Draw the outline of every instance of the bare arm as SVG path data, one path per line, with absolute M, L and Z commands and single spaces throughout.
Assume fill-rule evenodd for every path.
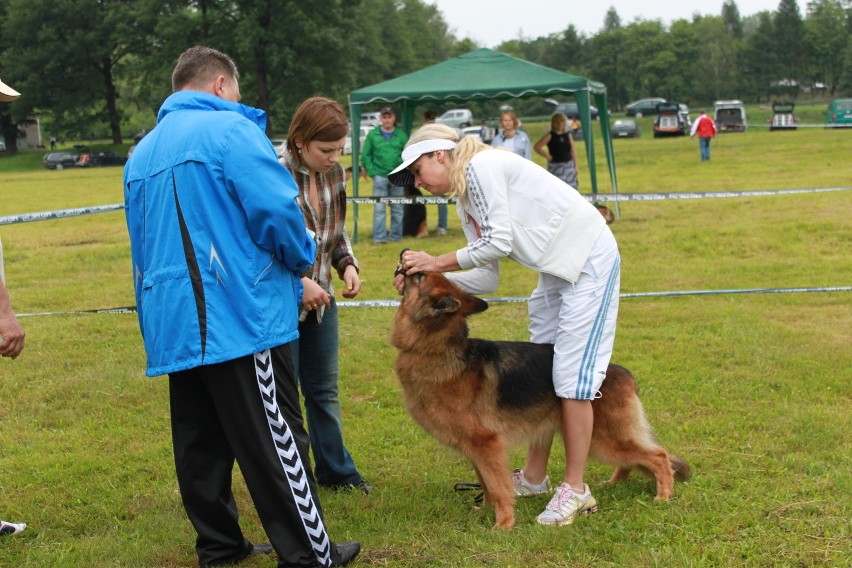
M 534 146 L 534 150 L 540 155 L 545 158 L 548 162 L 552 160 L 552 158 L 548 152 L 542 150 L 549 142 L 551 137 L 551 133 L 546 133 Z

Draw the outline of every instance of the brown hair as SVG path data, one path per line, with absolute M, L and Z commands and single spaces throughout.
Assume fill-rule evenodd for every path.
M 320 96 L 315 96 L 305 100 L 297 109 L 291 121 L 288 133 L 287 146 L 291 156 L 295 157 L 300 165 L 304 165 L 296 145 L 297 139 L 300 144 L 305 145 L 315 140 L 323 142 L 335 142 L 345 137 L 349 131 L 349 125 L 342 107 L 334 100 Z
M 179 57 L 172 75 L 172 86 L 173 92 L 193 87 L 200 88 L 211 82 L 219 75 L 224 75 L 234 81 L 238 81 L 239 73 L 235 62 L 227 55 L 212 48 L 203 46 L 195 46 L 183 52 Z
M 503 116 L 510 116 L 513 122 L 514 128 L 517 129 L 519 125 L 519 121 L 516 115 L 513 111 L 509 110 L 508 110 L 501 113 L 501 120 Z

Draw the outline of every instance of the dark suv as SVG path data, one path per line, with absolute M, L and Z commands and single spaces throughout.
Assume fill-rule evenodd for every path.
M 562 113 L 568 118 L 580 118 L 580 115 L 577 103 L 560 103 L 555 107 L 554 112 Z M 598 108 L 590 104 L 590 112 L 592 120 L 596 120 L 598 118 L 599 112 Z

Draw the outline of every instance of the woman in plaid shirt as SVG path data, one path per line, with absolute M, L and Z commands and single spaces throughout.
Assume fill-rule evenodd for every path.
M 336 489 L 357 489 L 369 494 L 372 487 L 364 481 L 343 442 L 338 394 L 338 316 L 334 293 L 332 269 L 344 283 L 343 297 L 354 298 L 360 290 L 359 268 L 345 226 L 346 207 L 345 172 L 339 161 L 349 129 L 345 114 L 337 102 L 323 97 L 312 97 L 303 102 L 294 114 L 288 133 L 287 147 L 279 161 L 290 171 L 299 188 L 298 200 L 308 228 L 316 233 L 317 253 L 315 262 L 302 279 L 304 290 L 300 314 L 299 339 L 293 343 L 294 364 L 304 396 L 308 429 L 315 462 L 316 480 L 321 485 Z

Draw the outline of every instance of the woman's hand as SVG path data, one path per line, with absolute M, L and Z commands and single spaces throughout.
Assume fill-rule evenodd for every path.
M 344 269 L 344 277 L 343 279 L 346 287 L 342 294 L 345 298 L 353 298 L 360 292 L 361 286 L 361 282 L 357 270 L 354 265 L 350 264 Z
M 308 311 L 317 309 L 321 306 L 330 306 L 331 299 L 328 293 L 324 291 L 320 285 L 309 278 L 303 276 L 302 281 L 304 290 L 302 300 L 302 307 Z
M 401 268 L 405 275 L 411 275 L 420 272 L 439 272 L 438 265 L 438 261 L 437 257 L 432 256 L 423 251 L 412 251 L 410 250 L 403 253 L 401 257 Z

